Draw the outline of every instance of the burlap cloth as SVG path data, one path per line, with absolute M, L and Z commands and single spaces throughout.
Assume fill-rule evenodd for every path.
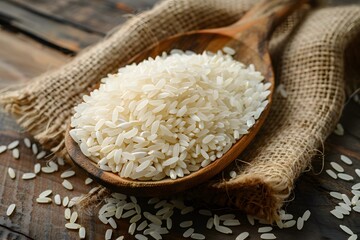
M 249 214 L 272 221 L 278 217 L 278 211 L 289 196 L 294 186 L 294 182 L 304 170 L 310 167 L 310 161 L 322 143 L 334 128 L 340 116 L 345 97 L 344 84 L 345 64 L 354 65 L 353 59 L 359 59 L 360 51 L 355 49 L 347 50 L 349 46 L 359 46 L 360 32 L 360 6 L 344 6 L 342 7 L 328 7 L 312 10 L 303 9 L 290 16 L 276 31 L 271 39 L 270 48 L 274 64 L 277 84 L 283 84 L 288 94 L 287 99 L 276 93 L 270 114 L 259 134 L 254 141 L 240 157 L 241 161 L 236 161 L 218 177 L 190 192 L 201 199 L 206 195 L 206 201 L 216 204 L 239 208 Z M 115 72 L 124 62 L 150 45 L 171 35 L 185 31 L 229 25 L 240 18 L 257 0 L 168 0 L 162 2 L 153 9 L 131 19 L 109 37 L 82 53 L 60 69 L 40 76 L 22 90 L 1 93 L 0 102 L 7 111 L 15 116 L 20 124 L 29 132 L 45 147 L 64 155 L 64 133 L 75 105 L 81 101 L 81 96 L 94 86 L 103 77 L 108 73 Z M 229 179 L 229 170 L 235 170 L 238 174 L 235 179 Z

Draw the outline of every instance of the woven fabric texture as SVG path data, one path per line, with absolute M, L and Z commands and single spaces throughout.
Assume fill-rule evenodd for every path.
M 236 161 L 216 178 L 190 192 L 190 196 L 197 197 L 207 193 L 207 200 L 219 205 L 236 207 L 250 214 L 273 221 L 278 218 L 278 211 L 289 196 L 296 180 L 304 170 L 310 167 L 311 160 L 323 142 L 335 126 L 341 113 L 345 96 L 344 85 L 344 51 L 360 37 L 360 6 L 347 6 L 345 7 L 327 7 L 310 11 L 302 10 L 293 14 L 275 31 L 270 43 L 271 56 L 273 60 L 277 84 L 283 84 L 288 94 L 286 98 L 276 93 L 269 116 L 260 132 L 253 142 L 240 157 L 241 161 Z M 64 155 L 63 141 L 65 132 L 75 105 L 81 101 L 81 97 L 91 89 L 108 73 L 114 72 L 129 59 L 149 46 L 173 34 L 194 30 L 229 25 L 237 20 L 257 1 L 247 0 L 213 0 L 203 1 L 181 0 L 168 0 L 162 2 L 153 9 L 135 17 L 110 36 L 78 56 L 72 61 L 60 69 L 40 76 L 24 89 L 5 93 L 0 96 L 0 102 L 7 111 L 17 117 L 19 123 L 45 147 Z M 228 172 L 233 170 L 237 171 L 237 177 L 230 180 Z

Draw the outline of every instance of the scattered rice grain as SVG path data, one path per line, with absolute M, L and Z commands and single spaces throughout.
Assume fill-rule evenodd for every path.
M 36 159 L 39 160 L 40 160 L 44 157 L 46 156 L 46 152 L 44 151 L 39 152 L 36 156 Z
M 0 146 L 0 154 L 6 151 L 7 150 L 7 146 L 1 145 Z
M 18 147 L 19 143 L 19 140 L 16 140 L 14 141 L 9 144 L 8 143 L 7 149 L 11 150 L 17 147 Z
M 37 204 L 38 203 L 42 203 L 45 204 L 53 202 L 52 201 L 52 199 L 48 197 L 40 197 L 36 199 Z
M 58 194 L 57 193 L 54 197 L 54 200 L 55 204 L 60 206 L 62 204 L 60 195 Z
M 80 227 L 79 230 L 79 238 L 81 239 L 85 239 L 86 235 L 86 229 L 84 227 Z
M 8 174 L 11 179 L 15 179 L 16 178 L 16 174 L 13 168 L 9 167 L 8 170 Z
M 265 234 L 261 234 L 260 237 L 262 239 L 271 240 L 272 239 L 276 239 L 276 236 L 272 233 L 263 233 Z
M 90 178 L 86 178 L 85 181 L 85 185 L 88 185 L 92 183 L 94 181 Z
M 243 232 L 241 233 L 237 236 L 235 240 L 245 240 L 249 235 L 249 233 L 247 232 Z
M 352 230 L 348 227 L 344 225 L 339 225 L 340 228 L 346 233 L 350 235 L 353 235 L 354 234 Z
M 269 232 L 273 230 L 273 228 L 269 226 L 265 226 L 267 227 L 260 227 L 258 230 L 259 233 L 264 233 Z
M 14 148 L 12 151 L 12 155 L 14 159 L 19 159 L 20 155 L 19 149 L 18 148 Z
M 52 190 L 48 189 L 50 190 L 46 190 L 39 194 L 39 198 L 42 198 L 47 197 L 52 194 Z
M 63 187 L 67 189 L 68 190 L 73 190 L 73 186 L 69 181 L 65 179 L 62 183 Z
M 194 232 L 194 228 L 190 228 L 188 229 L 183 233 L 183 237 L 186 238 L 190 237 Z
M 206 239 L 205 238 L 205 236 L 203 234 L 197 233 L 192 233 L 190 237 L 193 239 L 200 240 Z
M 107 229 L 105 235 L 105 240 L 110 240 L 112 236 L 113 230 L 111 229 Z
M 344 155 L 340 155 L 340 156 L 341 162 L 342 160 L 345 164 L 349 165 L 352 165 L 352 160 L 348 157 Z
M 347 181 L 351 181 L 355 179 L 350 175 L 343 173 L 338 173 L 337 176 L 341 179 Z
M 24 180 L 28 180 L 32 179 L 36 177 L 36 174 L 34 173 L 25 173 L 22 175 L 22 179 Z
M 13 213 L 16 207 L 16 204 L 10 204 L 7 209 L 6 214 L 7 216 L 11 216 Z
M 64 172 L 59 176 L 62 178 L 67 178 L 71 177 L 75 175 L 75 171 L 71 170 L 69 170 Z
M 335 162 L 330 162 L 330 164 L 333 168 L 334 169 L 338 172 L 344 172 L 344 168 L 342 166 Z

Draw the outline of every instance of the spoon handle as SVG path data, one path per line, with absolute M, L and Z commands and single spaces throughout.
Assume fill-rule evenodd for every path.
M 217 32 L 223 34 L 227 35 L 242 41 L 246 43 L 251 47 L 257 47 L 261 44 L 267 41 L 270 36 L 277 25 L 281 23 L 282 20 L 305 3 L 309 1 L 306 0 L 264 0 L 257 4 L 253 7 L 237 22 L 229 26 L 223 28 L 217 29 Z

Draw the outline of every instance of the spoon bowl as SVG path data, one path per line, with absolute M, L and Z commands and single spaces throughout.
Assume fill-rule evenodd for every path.
M 270 93 L 267 99 L 269 103 L 255 123 L 249 130 L 248 134 L 242 136 L 222 157 L 215 160 L 207 166 L 202 168 L 183 177 L 175 179 L 166 178 L 158 181 L 148 181 L 134 180 L 120 177 L 118 174 L 105 171 L 99 168 L 97 164 L 92 161 L 82 153 L 79 146 L 70 136 L 69 132 L 70 128 L 66 131 L 65 140 L 66 149 L 74 163 L 89 174 L 93 179 L 109 189 L 131 195 L 142 196 L 154 196 L 169 195 L 186 190 L 210 179 L 220 172 L 234 160 L 249 144 L 254 138 L 263 124 L 269 112 L 275 83 L 271 62 L 267 47 L 267 40 L 275 26 L 279 23 L 281 19 L 298 7 L 304 1 L 277 0 L 261 2 L 253 8 L 238 22 L 228 27 L 196 31 L 174 36 L 164 40 L 146 50 L 129 61 L 129 63 L 138 63 L 149 57 L 155 57 L 164 52 L 169 52 L 173 49 L 190 50 L 196 53 L 201 53 L 205 51 L 216 52 L 222 49 L 226 46 L 235 50 L 234 59 L 243 63 L 246 65 L 253 64 L 256 70 L 262 73 L 265 82 L 271 82 Z

